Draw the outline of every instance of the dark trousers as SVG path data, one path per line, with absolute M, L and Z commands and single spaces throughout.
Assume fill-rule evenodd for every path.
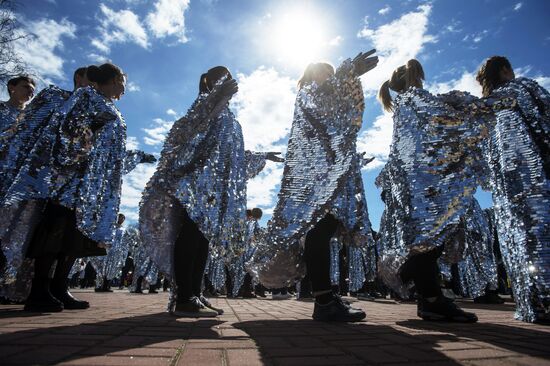
M 411 281 L 413 281 L 417 292 L 422 298 L 436 297 L 442 294 L 439 281 L 440 275 L 440 270 L 437 261 L 441 255 L 443 250 L 442 246 L 428 252 L 414 255 L 402 266 L 401 277 L 404 283 Z
M 208 257 L 209 243 L 196 224 L 188 215 L 182 207 L 183 213 L 182 227 L 176 240 L 174 251 L 174 264 L 175 280 L 177 287 L 177 302 L 182 303 L 187 301 L 194 296 L 200 296 L 202 281 Z
M 330 240 L 336 231 L 338 224 L 338 220 L 328 213 L 324 218 L 319 221 L 316 226 L 309 231 L 306 235 L 304 257 L 307 268 L 307 275 L 311 282 L 311 287 L 313 292 L 325 291 L 331 289 L 330 271 Z

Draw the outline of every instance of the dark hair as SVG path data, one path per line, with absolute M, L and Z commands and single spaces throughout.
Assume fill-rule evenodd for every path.
M 205 73 L 201 75 L 199 83 L 199 93 L 209 93 L 212 89 L 217 81 L 223 77 L 227 75 L 228 79 L 232 79 L 232 76 L 229 70 L 224 66 L 217 66 L 210 69 Z
M 307 66 L 305 71 L 304 72 L 304 73 L 298 82 L 298 88 L 300 89 L 304 86 L 313 82 L 314 76 L 315 74 L 318 70 L 323 68 L 331 70 L 333 74 L 334 72 L 334 68 L 331 64 L 323 62 L 318 62 L 320 63 L 311 63 Z
M 125 215 L 121 213 L 119 213 L 117 217 L 117 222 L 121 220 L 122 219 L 124 223 L 125 219 Z
M 412 86 L 422 88 L 422 81 L 425 77 L 422 66 L 418 60 L 414 59 L 410 59 L 405 66 L 403 65 L 394 70 L 390 79 L 383 83 L 378 94 L 378 98 L 382 105 L 385 111 L 389 112 L 393 111 L 393 103 L 390 92 L 390 89 L 396 92 L 400 93 L 404 92 Z
M 495 89 L 499 87 L 505 83 L 505 81 L 501 80 L 500 71 L 504 68 L 512 70 L 512 66 L 507 58 L 502 56 L 493 56 L 488 58 L 481 67 L 477 74 L 476 79 L 482 87 L 482 93 L 484 97 L 488 97 L 492 92 Z
M 248 216 L 252 216 L 252 210 L 250 209 L 246 209 L 246 215 Z
M 84 77 L 86 76 L 88 67 L 86 65 L 85 67 L 81 67 L 75 70 L 74 74 L 73 75 L 73 82 L 75 89 L 76 87 L 76 78 L 77 76 Z
M 18 76 L 13 78 L 8 81 L 7 84 L 8 93 L 11 97 L 11 92 L 9 88 L 11 86 L 16 86 L 22 81 L 26 81 L 36 87 L 36 84 L 34 80 L 30 76 L 24 75 L 20 75 Z
M 125 75 L 121 69 L 117 66 L 113 64 L 109 63 L 105 63 L 98 67 L 94 65 L 88 66 L 86 74 L 88 78 L 91 82 L 95 82 L 101 85 L 106 84 L 110 81 L 118 77 L 124 77 Z
M 261 209 L 259 208 L 253 208 L 252 211 L 252 215 L 254 218 L 259 220 L 262 217 L 263 213 Z

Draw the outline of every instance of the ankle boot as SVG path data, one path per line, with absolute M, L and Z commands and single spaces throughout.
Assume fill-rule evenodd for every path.
M 52 280 L 51 292 L 58 300 L 62 302 L 65 309 L 84 309 L 89 308 L 90 304 L 87 301 L 79 300 L 72 295 L 69 291 L 68 284 L 68 279 L 63 280 L 54 278 L 53 282 Z
M 25 303 L 24 310 L 32 312 L 61 312 L 64 308 L 63 303 L 51 294 L 49 289 L 50 285 L 50 278 L 33 278 L 31 291 Z

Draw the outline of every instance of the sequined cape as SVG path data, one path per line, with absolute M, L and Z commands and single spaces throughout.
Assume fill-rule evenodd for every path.
M 535 321 L 541 318 L 548 318 L 550 310 L 550 94 L 533 80 L 522 78 L 518 78 L 493 91 L 495 95 L 515 98 L 517 102 L 515 107 L 496 112 L 497 123 L 490 140 L 487 155 L 490 170 L 497 231 L 503 259 L 512 284 L 516 305 L 516 318 L 526 321 Z
M 164 274 L 173 277 L 173 254 L 175 242 L 181 228 L 182 216 L 182 209 L 184 209 L 210 243 L 210 261 L 225 261 L 225 254 L 229 247 L 242 242 L 245 224 L 246 196 L 246 181 L 261 171 L 265 165 L 265 154 L 245 152 L 241 127 L 228 107 L 228 100 L 221 97 L 217 88 L 209 94 L 201 94 L 190 108 L 186 116 L 175 122 L 166 139 L 156 171 L 146 186 L 140 205 L 140 229 L 143 242 L 150 256 Z M 223 285 L 225 277 L 218 276 L 216 287 Z
M 388 161 L 375 181 L 380 190 L 385 207 L 381 220 L 379 246 L 380 253 L 378 269 L 381 277 L 386 284 L 406 296 L 406 288 L 399 275 L 402 264 L 412 255 L 428 251 L 451 242 L 451 238 L 464 231 L 464 216 L 472 201 L 473 195 L 483 176 L 480 142 L 487 134 L 492 122 L 491 116 L 478 99 L 466 93 L 452 92 L 452 97 L 463 100 L 460 110 L 442 102 L 450 96 L 435 96 L 425 90 L 413 87 L 397 96 L 394 102 L 393 135 Z M 453 262 L 462 257 L 464 246 L 449 245 L 446 249 L 446 254 Z
M 12 106 L 7 102 L 0 102 L 0 134 L 11 127 L 15 123 L 16 123 L 21 112 L 22 111 Z
M 104 285 L 104 280 L 112 281 L 117 275 L 123 265 L 128 254 L 130 241 L 127 238 L 126 231 L 122 228 L 118 228 L 115 232 L 114 238 L 107 250 L 107 255 L 103 256 L 98 256 L 89 258 L 97 273 L 96 280 L 96 288 L 100 288 Z
M 0 204 L 1 204 L 7 191 L 12 184 L 18 172 L 27 161 L 28 164 L 28 158 L 40 137 L 44 132 L 57 109 L 68 99 L 72 93 L 53 86 L 44 89 L 37 95 L 33 99 L 26 107 L 17 120 L 0 133 L 0 174 L 2 177 L 0 184 Z
M 260 281 L 265 286 L 275 288 L 285 287 L 288 281 L 298 279 L 303 274 L 302 247 L 301 243 L 310 229 L 329 212 L 341 222 L 337 236 L 346 244 L 357 246 L 374 244 L 371 236 L 370 225 L 360 170 L 362 163 L 361 156 L 356 153 L 357 133 L 361 127 L 364 108 L 364 98 L 359 78 L 354 75 L 351 60 L 346 60 L 337 70 L 334 76 L 329 79 L 320 87 L 315 83 L 302 87 L 297 94 L 292 128 L 290 135 L 278 200 L 272 219 L 272 223 L 268 228 L 267 243 L 259 247 L 255 260 Z

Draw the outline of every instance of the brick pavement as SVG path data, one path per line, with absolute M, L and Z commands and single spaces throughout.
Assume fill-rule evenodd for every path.
M 267 299 L 250 300 L 217 298 L 211 301 L 225 310 L 225 314 L 217 318 L 199 320 L 177 319 L 164 312 L 168 294 L 148 295 L 130 294 L 126 291 L 99 293 L 75 291 L 80 298 L 90 301 L 92 308 L 82 311 L 66 311 L 55 314 L 32 314 L 23 312 L 21 306 L 0 305 L 0 365 L 41 364 L 80 365 L 247 365 L 398 365 L 550 365 L 550 327 L 513 321 L 513 304 L 481 305 L 465 302 L 461 305 L 476 311 L 481 321 L 476 324 L 455 324 L 424 322 L 416 318 L 414 304 L 396 304 L 388 300 L 372 302 L 353 302 L 368 312 L 367 322 L 351 324 L 320 323 L 310 320 L 313 303 L 294 300 L 275 301 Z

